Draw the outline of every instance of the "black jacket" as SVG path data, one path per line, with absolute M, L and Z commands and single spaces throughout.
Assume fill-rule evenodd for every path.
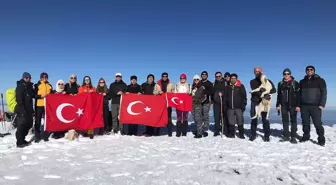
M 327 99 L 327 92 L 326 83 L 324 79 L 319 76 L 320 75 L 315 74 L 315 75 L 310 78 L 310 79 L 306 76 L 305 78 L 300 81 L 300 94 L 301 102 L 300 100 L 301 105 L 309 105 L 320 106 L 325 107 Z
M 296 80 L 295 81 L 293 76 L 291 81 L 288 83 L 284 81 L 284 79 L 278 83 L 277 94 L 277 98 L 276 107 L 282 106 L 291 108 L 292 107 L 299 107 L 300 105 L 300 93 L 299 88 L 300 90 L 299 84 Z
M 250 82 L 250 86 L 252 90 L 256 89 L 257 87 L 258 89 L 261 84 L 260 78 L 257 77 L 253 79 Z M 251 98 L 251 102 L 258 102 L 258 104 L 261 100 L 260 95 L 261 97 L 262 92 L 260 91 L 252 93 Z M 271 83 L 273 88 L 272 89 L 270 92 L 270 94 L 272 94 L 276 93 L 276 89 L 272 81 L 268 79 L 270 83 Z
M 76 83 L 71 83 L 71 88 L 69 83 L 66 83 L 64 91 L 67 93 L 65 94 L 78 94 L 78 90 L 80 86 L 81 85 L 79 85 L 75 82 Z
M 199 105 L 200 104 L 204 103 L 207 99 L 207 95 L 205 89 L 205 87 L 201 85 L 193 87 L 192 88 L 192 100 L 193 104 Z
M 131 84 L 127 86 L 126 92 L 138 94 L 139 92 L 142 93 L 141 86 L 138 84 L 133 84 L 135 85 Z
M 109 93 L 110 96 L 112 100 L 112 104 L 120 104 L 120 101 L 121 95 L 116 94 L 120 91 L 125 92 L 126 92 L 127 85 L 122 80 L 118 82 L 116 81 L 110 84 Z
M 238 82 L 234 85 L 232 85 L 226 86 L 225 93 L 224 92 L 225 107 L 229 109 L 240 109 L 244 111 L 245 111 L 247 103 L 247 97 L 246 90 L 243 84 L 242 85 L 240 81 L 236 81 Z
M 219 92 L 223 93 L 222 94 L 222 103 L 224 103 L 225 91 L 225 90 L 228 85 L 230 83 L 223 78 L 220 80 L 215 80 L 215 82 L 213 84 L 213 93 L 212 98 L 213 96 L 213 102 L 216 104 L 221 104 L 220 98 L 219 96 Z
M 155 84 L 153 81 L 151 84 L 147 82 L 143 83 L 141 86 L 142 94 L 151 95 L 153 95 Z
M 210 103 L 212 98 L 213 92 L 213 83 L 208 80 L 204 81 L 201 81 L 201 84 L 204 88 L 204 92 L 206 95 L 206 100 L 202 103 Z
M 19 115 L 29 116 L 31 117 L 33 113 L 33 98 L 34 96 L 33 83 L 29 82 L 25 82 L 24 80 L 19 80 L 21 81 L 17 81 L 17 86 L 15 92 L 16 93 L 15 95 L 17 104 L 15 107 L 14 112 Z

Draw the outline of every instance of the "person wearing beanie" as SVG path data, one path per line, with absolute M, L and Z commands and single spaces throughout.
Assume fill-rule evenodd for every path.
M 120 103 L 121 95 L 126 92 L 127 86 L 127 84 L 122 80 L 122 76 L 121 73 L 116 73 L 115 78 L 116 76 L 115 82 L 111 83 L 109 89 L 109 94 L 111 97 L 112 101 L 111 110 L 112 112 L 113 132 L 116 134 L 120 132 L 121 135 L 124 135 L 123 125 L 119 123 L 119 118 Z
M 182 133 L 182 136 L 186 136 L 187 135 L 188 125 L 188 117 L 189 111 L 184 111 L 176 110 L 177 119 L 176 128 L 176 137 L 180 137 Z M 180 76 L 180 80 L 177 84 L 175 89 L 175 93 L 179 93 L 190 94 L 190 86 L 187 81 L 187 77 L 186 74 L 181 74 Z
M 283 70 L 283 79 L 278 83 L 277 90 L 277 95 L 276 108 L 279 114 L 281 110 L 281 112 L 283 128 L 283 136 L 281 140 L 283 142 L 289 141 L 294 144 L 297 143 L 296 137 L 297 133 L 297 113 L 299 110 L 300 103 L 299 84 L 294 78 L 291 73 L 291 69 L 287 68 Z M 291 131 L 289 134 L 289 120 L 290 118 L 291 126 Z
M 41 129 L 41 122 L 42 118 L 45 113 L 45 108 L 44 99 L 45 97 L 53 92 L 53 88 L 51 84 L 48 81 L 48 74 L 44 72 L 40 74 L 40 81 L 34 86 L 35 90 L 35 126 L 34 124 L 35 141 L 36 143 L 40 142 L 42 138 L 44 141 L 48 141 L 49 134 L 46 132 L 41 132 L 40 127 Z
M 318 137 L 318 144 L 324 147 L 325 143 L 324 128 L 323 129 L 321 118 L 322 114 L 322 110 L 325 108 L 327 100 L 327 86 L 325 80 L 315 73 L 315 67 L 311 65 L 306 67 L 306 76 L 300 82 L 300 109 L 303 128 L 303 136 L 300 142 L 304 142 L 309 141 L 310 137 L 310 121 L 312 118 Z
M 229 83 L 230 83 L 230 73 L 228 72 L 227 71 L 224 75 L 224 79 Z
M 197 74 L 193 78 L 193 82 L 191 91 L 192 99 L 192 115 L 197 128 L 196 129 L 194 138 L 198 138 L 207 137 L 202 134 L 206 131 L 204 131 L 203 120 L 202 103 L 206 100 L 206 96 L 205 87 L 203 86 L 202 85 L 200 78 Z
M 16 136 L 16 145 L 18 148 L 22 148 L 30 145 L 30 144 L 25 138 L 27 135 L 30 128 L 32 128 L 33 124 L 33 100 L 34 96 L 33 85 L 31 82 L 31 76 L 28 72 L 24 72 L 26 73 L 23 73 L 22 78 L 18 81 L 17 82 L 17 86 L 15 90 L 15 95 L 17 104 L 16 105 L 14 109 L 14 114 L 15 112 L 17 116 L 16 118 L 17 128 L 15 136 Z
M 71 75 L 70 75 L 68 83 L 65 84 L 65 90 L 66 94 L 73 95 L 77 95 L 78 93 L 78 89 L 79 91 L 80 86 L 77 82 L 77 76 L 73 74 Z
M 154 93 L 155 89 L 159 89 L 160 87 L 156 84 L 154 80 L 155 80 L 155 76 L 153 74 L 149 74 L 147 77 L 147 81 L 142 84 L 141 86 L 142 94 L 150 95 L 154 95 Z M 147 126 L 146 127 L 144 135 L 147 137 L 150 137 L 154 135 L 155 127 Z
M 223 131 L 225 136 L 227 136 L 228 130 L 228 122 L 226 114 L 225 108 L 223 105 L 224 101 L 223 97 L 225 97 L 225 88 L 231 83 L 224 78 L 223 77 L 221 72 L 216 72 L 215 75 L 215 81 L 213 87 L 213 96 L 212 96 L 214 104 L 213 103 L 214 116 L 215 126 L 214 137 L 219 136 L 222 131 L 221 127 L 222 125 L 223 127 Z M 222 115 L 224 116 L 224 123 L 221 125 Z
M 131 81 L 131 83 L 127 86 L 126 93 L 127 94 L 131 93 L 136 94 L 141 94 L 142 92 L 141 87 L 137 82 L 137 76 L 134 76 L 134 75 L 130 77 Z M 138 134 L 138 125 L 136 124 L 128 124 L 128 135 L 133 136 L 131 135 L 137 136 Z
M 250 116 L 252 117 L 256 114 L 255 109 L 256 106 L 262 101 L 261 96 L 261 94 L 267 89 L 262 88 L 257 92 L 253 92 L 251 95 L 251 103 Z M 250 88 L 253 90 L 259 88 L 261 84 L 260 78 L 264 73 L 261 67 L 256 67 L 255 66 L 254 71 L 255 78 L 250 81 Z M 269 120 L 266 119 L 267 113 L 268 112 L 263 112 L 261 113 L 263 125 L 264 136 L 263 140 L 268 143 L 270 139 L 270 124 Z M 257 118 L 251 120 L 251 134 L 249 140 L 253 142 L 256 138 L 257 134 L 256 134 L 258 122 Z M 270 79 L 267 80 L 272 84 L 272 89 L 269 94 L 267 94 L 263 97 L 267 100 L 271 100 L 271 94 L 272 94 L 276 93 L 276 89 L 273 83 Z
M 202 71 L 201 76 L 201 83 L 205 90 L 204 90 L 206 94 L 206 100 L 202 103 L 203 121 L 203 129 L 204 133 L 202 133 L 203 137 L 207 137 L 208 135 L 207 131 L 209 130 L 210 115 L 209 114 L 210 110 L 212 93 L 213 89 L 213 83 L 208 80 L 208 72 L 206 71 Z M 194 134 L 196 133 L 195 131 Z
M 247 97 L 246 90 L 244 86 L 238 78 L 238 75 L 234 73 L 231 74 L 230 75 L 230 85 L 226 87 L 224 95 L 225 95 L 224 99 L 225 103 L 224 108 L 225 106 L 227 110 L 228 124 L 228 130 L 227 137 L 232 138 L 236 137 L 235 136 L 235 125 L 237 122 L 239 134 L 238 138 L 245 139 L 244 132 L 244 117 L 243 119 L 244 112 L 246 108 L 247 102 Z

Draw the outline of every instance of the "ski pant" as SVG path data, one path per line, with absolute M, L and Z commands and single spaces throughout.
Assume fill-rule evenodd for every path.
M 215 127 L 215 133 L 220 133 L 221 131 L 221 124 L 220 124 L 222 119 L 221 110 L 222 112 L 224 117 L 223 119 L 224 123 L 222 123 L 224 127 L 224 129 L 223 127 L 224 133 L 222 134 L 227 135 L 228 131 L 228 124 L 227 124 L 228 122 L 225 109 L 223 105 L 222 111 L 221 109 L 221 105 L 219 104 L 214 103 L 213 106 L 214 113 Z
M 268 112 L 263 112 L 261 113 L 263 125 L 264 135 L 265 138 L 269 138 L 270 134 L 270 124 L 269 120 L 266 119 L 267 113 Z M 258 122 L 258 118 L 256 118 L 251 121 L 251 135 L 252 137 L 256 137 L 256 134 Z M 250 115 L 251 117 L 255 116 L 256 113 L 255 108 L 258 104 L 258 102 L 251 102 L 251 106 Z
M 24 144 L 25 138 L 28 134 L 30 127 L 31 129 L 33 125 L 33 121 L 32 114 L 28 114 L 30 115 L 17 115 L 16 119 L 17 125 L 17 130 L 15 136 L 16 134 L 17 144 L 19 145 Z
M 104 131 L 109 132 L 110 132 L 112 128 L 111 127 L 111 123 L 110 125 L 109 118 L 110 114 L 109 107 L 108 105 L 104 105 L 103 107 L 103 111 L 104 127 Z
M 200 104 L 193 104 L 192 107 L 192 115 L 195 122 L 197 128 L 197 132 L 196 135 L 200 135 L 204 132 L 203 129 L 203 122 L 202 109 L 202 105 Z
M 120 108 L 120 104 L 112 104 L 112 115 L 113 129 L 114 133 L 118 133 L 116 132 L 121 131 L 122 134 L 123 132 L 123 125 L 119 123 L 119 119 L 118 119 Z
M 303 138 L 306 139 L 310 139 L 310 118 L 312 118 L 313 123 L 316 129 L 316 130 L 318 137 L 318 142 L 321 143 L 325 143 L 324 130 L 321 120 L 322 114 L 322 112 L 318 106 L 308 106 L 305 105 L 301 106 L 301 115 L 303 127 Z
M 168 131 L 168 135 L 171 136 L 172 134 L 173 125 L 172 122 L 172 108 L 170 107 L 168 107 L 168 121 L 167 125 Z M 159 132 L 158 130 L 157 132 Z
M 35 137 L 43 139 L 47 139 L 50 135 L 50 133 L 43 131 L 42 135 L 41 132 L 41 124 L 42 118 L 45 112 L 45 110 L 44 106 L 36 106 L 35 109 L 36 107 L 35 114 L 35 125 L 34 127 Z
M 178 121 L 187 121 L 188 120 L 188 116 L 189 112 L 188 111 L 184 111 L 176 110 L 177 120 Z
M 210 105 L 212 104 L 208 103 L 204 103 L 203 105 L 202 103 L 202 108 L 203 124 L 204 122 L 203 126 L 204 132 L 208 130 L 209 129 L 210 115 L 209 116 L 210 109 Z
M 297 133 L 297 113 L 295 109 L 295 107 L 281 106 L 282 121 L 283 125 L 283 135 L 285 138 L 289 138 L 289 134 L 292 138 L 295 138 Z M 289 133 L 289 119 L 290 117 L 291 127 L 291 134 L 290 134 Z
M 234 136 L 235 132 L 235 124 L 237 123 L 238 127 L 239 126 L 244 124 L 244 120 L 243 113 L 241 109 L 229 109 L 227 110 L 228 124 L 228 135 L 233 136 Z
M 128 124 L 128 135 L 135 135 L 136 136 L 138 132 L 138 124 Z

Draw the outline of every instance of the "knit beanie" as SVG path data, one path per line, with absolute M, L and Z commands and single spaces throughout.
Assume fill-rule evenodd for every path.
M 200 80 L 200 76 L 198 75 L 194 75 L 193 80 L 197 79 Z
M 228 72 L 227 71 L 224 75 L 224 77 L 226 77 L 230 76 L 230 73 Z
M 181 74 L 180 77 L 182 79 L 186 79 L 187 78 L 186 74 Z
M 161 76 L 163 77 L 164 76 L 168 76 L 168 73 L 167 72 L 163 72 Z
M 134 75 L 130 77 L 130 80 L 134 80 L 133 79 L 137 80 L 137 76 Z
M 155 78 L 153 74 L 149 74 L 147 77 L 147 79 L 150 77 L 152 77 L 154 81 Z
M 31 78 L 31 77 L 30 73 L 26 72 L 25 71 L 22 75 L 22 79 L 27 78 L 27 77 L 30 78 Z
M 230 77 L 234 77 L 238 78 L 238 75 L 236 73 L 232 73 L 230 76 Z
M 206 71 L 202 71 L 201 75 L 202 74 L 206 74 L 208 77 L 208 72 Z
M 315 73 L 315 67 L 311 65 L 308 65 L 306 68 L 306 72 L 307 70 L 307 69 L 312 68 L 314 71 Z
M 283 70 L 283 74 L 287 73 L 291 74 L 291 70 L 288 68 L 287 68 Z

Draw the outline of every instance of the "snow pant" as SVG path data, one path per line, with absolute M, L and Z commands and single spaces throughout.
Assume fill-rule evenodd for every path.
M 119 119 L 118 119 L 120 108 L 120 104 L 112 104 L 112 116 L 113 128 L 113 132 L 116 133 L 119 131 L 122 133 L 123 133 L 123 125 L 119 123 Z
M 220 133 L 221 131 L 221 122 L 222 118 L 221 114 L 221 110 L 223 113 L 224 119 L 223 118 L 224 123 L 222 123 L 222 126 L 224 126 L 223 131 L 224 129 L 224 133 L 222 134 L 227 135 L 228 133 L 228 124 L 227 124 L 228 122 L 225 109 L 223 105 L 223 107 L 222 110 L 221 109 L 221 105 L 219 104 L 214 104 L 213 107 L 214 112 L 215 128 L 215 133 Z
M 170 107 L 168 107 L 168 121 L 167 125 L 168 133 L 169 136 L 172 136 L 173 125 L 172 122 L 172 108 Z M 160 130 L 156 131 L 159 132 L 159 131 Z
M 228 124 L 228 136 L 230 137 L 234 137 L 235 135 L 235 124 L 239 125 L 238 126 L 239 135 L 242 136 L 244 135 L 244 126 L 243 128 L 244 120 L 243 113 L 241 109 L 229 109 L 227 110 Z
M 41 124 L 42 118 L 45 112 L 45 110 L 44 106 L 36 106 L 35 109 L 36 107 L 35 114 L 35 122 L 34 129 L 35 127 L 34 134 L 35 132 L 35 137 L 37 140 L 42 139 L 46 140 L 47 139 L 49 138 L 50 134 L 50 133 L 43 131 L 41 134 Z
M 193 104 L 192 107 L 192 115 L 197 128 L 196 136 L 197 135 L 202 135 L 204 131 L 203 128 L 203 122 L 202 109 L 202 105 L 200 104 Z
M 24 144 L 25 140 L 25 138 L 28 134 L 30 127 L 31 129 L 33 125 L 33 121 L 32 114 L 28 114 L 30 115 L 17 115 L 16 119 L 17 123 L 17 129 L 16 133 L 17 145 L 21 145 Z
M 303 127 L 303 139 L 305 140 L 309 140 L 310 138 L 310 118 L 312 118 L 313 123 L 315 127 L 318 137 L 318 142 L 323 144 L 325 143 L 324 130 L 321 120 L 322 115 L 322 111 L 320 110 L 318 106 L 308 106 L 304 105 L 302 106 L 301 107 L 301 115 Z
M 177 117 L 176 128 L 176 135 L 177 137 L 181 136 L 182 133 L 184 137 L 185 136 L 188 128 L 188 116 L 189 112 L 187 111 L 182 111 L 176 110 Z
M 138 124 L 128 124 L 128 135 L 135 135 L 135 137 L 138 133 Z
M 267 113 L 268 112 L 263 112 L 261 113 L 262 119 L 264 133 L 264 137 L 267 138 L 269 138 L 270 134 L 270 124 L 269 120 L 266 119 Z M 258 124 L 258 119 L 256 118 L 251 121 L 251 137 L 256 137 L 257 126 Z M 255 108 L 258 104 L 258 102 L 251 102 L 251 106 L 250 115 L 251 117 L 255 116 L 256 113 Z
M 104 105 L 103 107 L 103 111 L 104 127 L 104 131 L 106 132 L 110 132 L 112 130 L 111 125 L 109 122 L 109 118 L 110 114 L 109 107 L 108 105 Z
M 202 103 L 202 109 L 203 123 L 203 127 L 204 131 L 203 129 L 204 132 L 208 130 L 209 129 L 210 115 L 209 116 L 210 109 L 210 105 L 212 104 L 208 103 L 204 103 L 203 105 Z
M 295 109 L 295 107 L 281 106 L 282 121 L 283 125 L 283 137 L 288 138 L 289 138 L 289 134 L 292 138 L 295 138 L 297 133 L 297 113 Z M 291 127 L 291 134 L 290 134 L 289 133 L 289 119 L 290 117 Z

